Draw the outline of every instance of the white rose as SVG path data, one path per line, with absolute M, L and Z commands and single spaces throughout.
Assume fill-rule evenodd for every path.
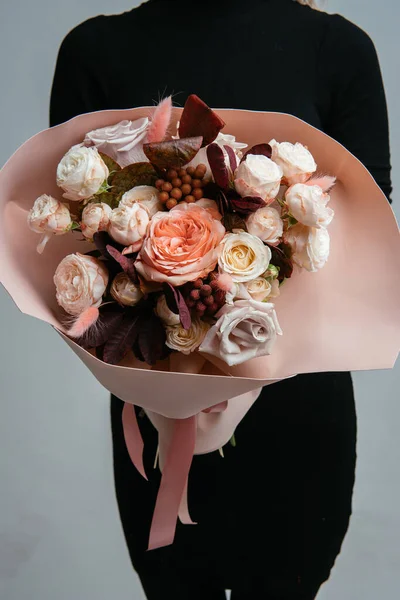
M 158 317 L 167 325 L 172 326 L 180 324 L 180 319 L 179 315 L 172 312 L 169 308 L 167 304 L 165 295 L 163 294 L 158 298 L 155 310 Z
M 111 295 L 119 304 L 126 306 L 134 306 L 140 301 L 143 296 L 142 292 L 138 286 L 131 281 L 130 277 L 126 273 L 122 272 L 122 273 L 117 274 L 112 282 L 110 290 Z
M 158 189 L 152 186 L 142 185 L 135 187 L 123 194 L 121 199 L 119 205 L 132 206 L 136 203 L 140 203 L 141 207 L 146 209 L 151 219 L 158 211 L 163 211 L 163 205 L 159 199 L 159 194 Z
M 142 208 L 140 204 L 136 203 L 131 206 L 121 205 L 112 211 L 110 218 L 108 233 L 114 240 L 123 245 L 129 247 L 131 252 L 137 252 L 141 248 L 147 229 L 149 222 L 149 215 L 146 209 Z
M 282 170 L 277 164 L 267 157 L 263 155 L 254 155 L 250 154 L 238 167 L 235 174 L 235 186 L 236 190 L 242 197 L 251 196 L 258 196 L 268 203 L 272 202 L 278 194 L 280 188 L 282 176 Z
M 235 282 L 244 282 L 253 280 L 264 272 L 268 267 L 271 257 L 271 250 L 258 238 L 246 232 L 241 231 L 237 233 L 230 233 L 226 234 L 221 243 L 221 251 L 218 262 L 220 269 L 224 272 L 230 275 Z
M 63 196 L 68 199 L 74 201 L 79 201 L 88 198 L 97 193 L 109 175 L 109 170 L 95 147 L 86 147 L 82 144 L 78 144 L 70 149 L 61 160 L 57 168 L 57 185 L 62 188 L 65 192 Z
M 115 125 L 94 130 L 86 134 L 85 143 L 94 145 L 103 153 L 115 160 L 122 168 L 131 164 L 139 162 L 149 162 L 143 151 L 143 146 L 149 125 L 149 119 L 145 117 L 134 121 L 124 120 Z
M 200 319 L 194 318 L 189 329 L 187 330 L 183 328 L 180 324 L 166 327 L 166 345 L 173 350 L 175 350 L 187 355 L 196 350 L 202 343 L 211 325 Z
M 268 298 L 271 293 L 272 289 L 272 284 L 262 277 L 259 277 L 249 282 L 245 283 L 246 288 L 250 296 L 253 300 L 261 302 Z
M 271 291 L 268 297 L 268 299 L 274 299 L 280 296 L 280 290 L 279 281 L 276 279 L 274 279 L 271 283 Z
M 326 193 L 317 185 L 296 184 L 288 188 L 285 197 L 286 203 L 290 212 L 297 221 L 310 227 L 323 228 L 327 227 L 333 219 L 334 211 L 330 208 L 326 206 L 330 199 L 330 195 Z
M 108 271 L 102 262 L 95 258 L 77 253 L 66 256 L 57 267 L 54 277 L 54 283 L 56 287 L 56 296 L 58 304 L 68 313 L 75 316 L 79 315 L 89 307 L 97 307 L 101 305 L 103 295 L 106 289 L 108 282 Z
M 230 366 L 238 365 L 258 356 L 270 355 L 278 333 L 282 335 L 273 304 L 251 300 L 240 300 L 231 305 L 225 305 L 217 314 L 218 321 L 209 331 L 200 347 L 200 351 L 220 358 Z
M 94 234 L 100 231 L 107 231 L 109 224 L 112 211 L 111 207 L 105 203 L 100 202 L 98 203 L 91 203 L 87 204 L 82 213 L 81 220 L 81 226 L 82 234 L 88 239 L 93 239 Z
M 241 150 L 247 147 L 246 143 L 237 142 L 235 136 L 226 134 L 220 132 L 214 142 L 220 146 L 224 151 L 225 163 L 230 170 L 231 166 L 228 153 L 224 147 L 225 146 L 231 147 L 235 155 L 236 163 L 237 167 L 242 156 Z M 191 166 L 196 167 L 200 164 L 206 165 L 207 169 L 204 179 L 209 180 L 213 177 L 207 156 L 207 147 L 205 147 L 200 149 L 196 155 L 185 167 Z
M 246 220 L 247 229 L 249 233 L 258 237 L 263 241 L 271 245 L 278 244 L 283 233 L 283 222 L 278 211 L 270 206 L 266 206 L 261 208 L 250 214 Z
M 37 251 L 41 254 L 52 235 L 61 235 L 69 231 L 71 224 L 71 217 L 69 209 L 67 205 L 48 195 L 44 194 L 35 200 L 34 204 L 28 215 L 28 224 L 31 229 L 37 233 L 44 233 L 42 239 L 37 247 Z
M 299 266 L 313 272 L 323 267 L 328 259 L 330 247 L 330 239 L 328 231 L 323 228 L 318 229 L 305 226 L 299 223 L 288 229 L 284 236 L 285 242 L 289 244 L 293 251 L 292 259 Z
M 312 174 L 316 171 L 317 166 L 312 155 L 306 147 L 299 143 L 294 144 L 287 142 L 278 143 L 274 138 L 268 143 L 272 148 L 272 160 L 280 166 L 287 181 L 289 186 L 298 183 L 303 183 L 309 179 Z

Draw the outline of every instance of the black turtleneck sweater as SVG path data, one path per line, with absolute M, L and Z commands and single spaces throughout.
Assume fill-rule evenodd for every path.
M 237 448 L 226 447 L 224 460 L 216 453 L 195 458 L 189 482 L 189 502 L 193 518 L 200 524 L 195 527 L 179 526 L 174 546 L 149 553 L 144 552 L 160 474 L 152 469 L 157 437 L 146 417 L 139 420 L 146 443 L 145 460 L 151 482 L 142 481 L 131 464 L 122 438 L 120 401 L 112 400 L 114 459 L 117 495 L 124 530 L 133 563 L 140 575 L 149 598 L 158 598 L 156 587 L 164 587 L 165 597 L 177 599 L 212 598 L 208 588 L 212 580 L 222 587 L 244 588 L 245 598 L 312 598 L 322 581 L 327 578 L 347 528 L 354 478 L 356 422 L 351 381 L 348 373 L 303 375 L 268 387 L 236 430 Z M 173 93 L 175 103 L 183 104 L 189 93 L 196 93 L 212 106 L 286 112 L 296 115 L 337 139 L 363 162 L 389 197 L 391 188 L 387 114 L 380 70 L 374 46 L 367 34 L 344 18 L 315 11 L 290 0 L 204 0 L 194 3 L 187 0 L 152 0 L 131 11 L 116 16 L 99 16 L 84 22 L 68 34 L 61 46 L 53 84 L 50 115 L 51 126 L 84 112 L 155 104 L 161 97 Z

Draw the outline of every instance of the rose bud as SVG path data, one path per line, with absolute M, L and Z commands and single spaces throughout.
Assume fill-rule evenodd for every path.
M 81 144 L 78 144 L 70 149 L 61 160 L 57 168 L 57 185 L 64 190 L 63 196 L 67 199 L 74 201 L 79 201 L 90 197 L 98 192 L 109 176 L 109 170 L 95 147 L 87 147 Z
M 263 241 L 271 245 L 275 245 L 279 243 L 283 233 L 283 222 L 278 211 L 270 206 L 260 208 L 248 216 L 246 222 L 246 226 L 249 233 L 258 237 Z
M 120 304 L 126 306 L 134 306 L 140 301 L 143 296 L 143 294 L 139 287 L 135 284 L 132 281 L 126 273 L 122 272 L 122 273 L 117 274 L 112 283 L 110 291 L 112 297 Z
M 106 289 L 108 282 L 108 272 L 103 263 L 95 258 L 77 253 L 66 256 L 57 267 L 54 277 L 54 283 L 56 287 L 56 296 L 58 304 L 68 313 L 75 316 L 78 316 L 90 307 L 99 307 L 102 301 L 102 297 Z
M 41 241 L 37 247 L 37 251 L 41 254 L 52 235 L 61 235 L 68 232 L 72 223 L 69 209 L 67 205 L 57 200 L 51 196 L 45 194 L 37 198 L 28 215 L 28 224 L 31 229 L 37 233 L 44 233 Z
M 299 143 L 294 144 L 287 142 L 278 143 L 274 138 L 269 143 L 272 149 L 272 160 L 280 166 L 288 185 L 292 185 L 296 183 L 305 183 L 318 168 L 312 155 L 306 147 Z
M 292 216 L 299 222 L 310 227 L 323 228 L 327 227 L 333 219 L 334 211 L 330 208 L 326 206 L 330 199 L 329 194 L 325 193 L 319 185 L 309 186 L 305 184 L 295 184 L 288 189 L 285 196 L 286 203 Z
M 131 206 L 121 205 L 112 211 L 110 218 L 109 230 L 109 234 L 114 240 L 130 249 L 130 252 L 137 252 L 141 248 L 147 229 L 149 222 L 149 214 L 140 204 L 135 203 Z
M 84 236 L 89 239 L 93 239 L 94 234 L 100 231 L 107 231 L 109 225 L 112 209 L 108 204 L 100 202 L 98 203 L 91 203 L 87 204 L 82 213 L 81 220 L 81 229 Z
M 323 228 L 312 228 L 299 223 L 294 226 L 289 228 L 284 235 L 285 242 L 290 245 L 293 253 L 292 260 L 299 266 L 309 271 L 314 272 L 322 268 L 328 259 L 330 250 L 330 237 L 328 231 Z
M 126 206 L 132 206 L 136 203 L 140 204 L 141 207 L 147 210 L 150 218 L 154 216 L 159 211 L 163 211 L 163 205 L 159 198 L 159 193 L 156 187 L 145 185 L 141 185 L 135 187 L 123 194 L 119 206 L 123 205 Z
M 157 315 L 165 324 L 171 326 L 180 324 L 180 319 L 179 315 L 172 312 L 169 308 L 167 304 L 165 295 L 163 293 L 158 299 L 155 311 Z
M 235 187 L 237 192 L 243 197 L 251 196 L 261 197 L 266 203 L 271 203 L 278 194 L 280 188 L 282 176 L 282 171 L 280 167 L 270 159 L 263 155 L 255 155 L 249 154 L 245 160 L 240 164 L 235 174 Z

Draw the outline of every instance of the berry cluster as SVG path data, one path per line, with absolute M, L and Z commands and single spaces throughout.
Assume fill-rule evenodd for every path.
M 218 274 L 215 272 L 211 272 L 207 278 L 200 278 L 192 282 L 185 284 L 184 293 L 185 302 L 189 308 L 193 311 L 196 316 L 201 317 L 205 315 L 213 316 L 225 303 L 226 292 L 220 288 L 218 281 Z
M 166 207 L 169 210 L 175 207 L 179 201 L 184 201 L 190 203 L 200 200 L 203 196 L 203 188 L 205 183 L 203 179 L 208 168 L 203 164 L 199 164 L 196 168 L 192 167 L 182 168 L 178 170 L 173 169 L 169 169 L 166 173 L 165 179 L 157 179 L 156 186 L 159 191 L 159 199 Z

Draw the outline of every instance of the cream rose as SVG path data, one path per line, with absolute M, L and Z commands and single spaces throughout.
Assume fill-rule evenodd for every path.
M 323 228 L 318 229 L 305 226 L 300 223 L 288 229 L 284 236 L 285 242 L 291 246 L 293 253 L 293 261 L 299 266 L 304 268 L 309 271 L 314 272 L 322 268 L 325 264 L 329 256 L 330 244 L 330 239 L 328 231 Z
M 111 296 L 120 304 L 126 306 L 134 306 L 140 301 L 143 296 L 142 292 L 138 286 L 134 284 L 130 278 L 126 273 L 122 272 L 122 273 L 117 274 L 112 282 L 110 290 Z
M 272 245 L 278 244 L 283 233 L 283 222 L 277 209 L 267 206 L 261 208 L 250 214 L 246 220 L 246 224 L 248 232 L 253 235 L 258 237 L 265 242 Z
M 149 222 L 149 215 L 146 209 L 142 208 L 138 202 L 131 206 L 121 205 L 112 211 L 110 218 L 110 222 L 108 230 L 109 235 L 117 242 L 129 248 L 130 252 L 136 252 L 140 250 L 146 233 Z
M 266 203 L 271 203 L 278 194 L 280 188 L 282 176 L 282 170 L 278 165 L 267 157 L 262 155 L 250 155 L 238 166 L 235 175 L 235 186 L 236 190 L 242 197 L 251 196 L 256 196 L 261 197 Z
M 202 343 L 211 325 L 200 319 L 194 318 L 189 329 L 187 330 L 183 328 L 180 324 L 166 327 L 166 345 L 173 350 L 175 350 L 187 355 L 196 350 Z
M 334 211 L 326 205 L 330 199 L 330 195 L 326 193 L 317 185 L 296 184 L 288 188 L 285 197 L 286 203 L 290 212 L 297 221 L 304 225 L 319 228 L 328 226 L 332 220 L 334 215 Z
M 259 277 L 245 284 L 247 291 L 253 300 L 261 302 L 268 298 L 271 293 L 272 289 L 272 284 L 262 277 Z
M 238 166 L 242 154 L 241 150 L 247 147 L 246 143 L 237 142 L 235 136 L 227 134 L 224 134 L 220 132 L 214 142 L 220 146 L 224 151 L 225 163 L 230 170 L 231 166 L 228 153 L 224 147 L 225 146 L 231 147 L 235 155 L 236 162 L 236 166 Z M 185 167 L 191 166 L 196 167 L 200 164 L 206 165 L 207 169 L 204 179 L 209 180 L 213 177 L 207 156 L 207 147 L 205 147 L 200 149 L 196 155 Z
M 241 230 L 239 233 L 227 233 L 221 243 L 222 247 L 218 262 L 220 269 L 224 272 L 230 275 L 235 282 L 245 282 L 250 281 L 261 275 L 268 267 L 271 257 L 271 251 L 259 238 Z
M 159 200 L 159 193 L 156 187 L 142 185 L 133 188 L 125 193 L 123 195 L 118 206 L 132 206 L 137 203 L 148 212 L 151 219 L 157 212 L 163 210 L 163 205 Z
M 106 289 L 108 282 L 108 271 L 102 262 L 95 258 L 77 253 L 66 256 L 57 267 L 54 277 L 54 283 L 56 287 L 56 296 L 58 304 L 68 313 L 75 316 L 79 315 L 89 307 L 97 307 L 101 305 L 103 295 Z
M 155 312 L 160 319 L 167 325 L 172 326 L 180 324 L 180 319 L 179 315 L 172 312 L 169 308 L 167 304 L 165 295 L 163 294 L 159 296 L 155 310 Z
M 143 151 L 143 146 L 149 125 L 149 119 L 145 117 L 134 121 L 124 120 L 115 125 L 94 130 L 86 134 L 85 141 L 86 145 L 92 144 L 96 147 L 103 153 L 115 160 L 122 168 L 131 164 L 138 162 L 149 162 Z
M 69 209 L 67 205 L 48 195 L 44 194 L 35 200 L 34 204 L 28 215 L 28 224 L 30 228 L 37 233 L 42 233 L 43 236 L 36 250 L 41 254 L 52 235 L 61 235 L 68 232 L 72 223 Z
M 57 185 L 64 190 L 63 196 L 67 199 L 74 201 L 79 201 L 88 198 L 97 193 L 109 175 L 109 170 L 95 147 L 86 147 L 82 144 L 78 144 L 70 149 L 61 160 L 57 168 Z
M 288 185 L 292 185 L 296 183 L 303 183 L 309 179 L 312 174 L 316 171 L 317 166 L 312 155 L 306 147 L 299 143 L 294 144 L 287 142 L 278 143 L 274 138 L 269 143 L 272 149 L 272 160 L 281 167 L 283 174 L 287 181 Z
M 110 218 L 112 211 L 111 207 L 105 203 L 100 202 L 98 203 L 91 203 L 87 204 L 82 213 L 81 220 L 81 226 L 82 234 L 88 239 L 93 239 L 94 234 L 100 231 L 107 231 L 110 222 Z
M 239 300 L 230 305 L 225 305 L 216 315 L 218 319 L 214 326 L 209 331 L 199 349 L 200 351 L 220 358 L 230 366 L 238 365 L 258 356 L 270 355 L 278 333 L 282 335 L 273 304 L 251 300 Z

